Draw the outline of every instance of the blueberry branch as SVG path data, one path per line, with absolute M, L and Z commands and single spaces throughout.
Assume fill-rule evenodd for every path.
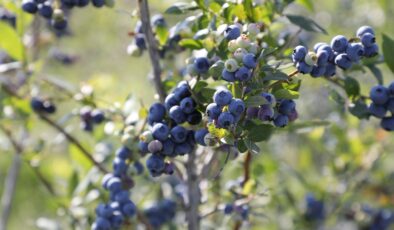
M 153 82 L 157 93 L 161 102 L 164 102 L 166 95 L 163 84 L 161 80 L 161 73 L 160 58 L 157 46 L 157 43 L 151 27 L 148 0 L 138 0 L 138 4 L 139 10 L 142 26 L 147 42 L 147 46 L 151 62 L 153 69 Z

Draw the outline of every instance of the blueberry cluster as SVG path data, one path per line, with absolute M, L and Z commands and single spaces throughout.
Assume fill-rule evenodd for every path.
M 293 121 L 298 118 L 298 114 L 296 110 L 296 105 L 295 101 L 290 99 L 286 99 L 276 100 L 275 96 L 269 93 L 262 93 L 261 95 L 269 103 L 261 105 L 258 107 L 248 107 L 246 112 L 247 118 L 252 119 L 258 119 L 262 121 L 269 121 L 267 122 L 273 121 L 273 124 L 277 127 L 284 127 L 288 125 L 288 123 Z
M 231 126 L 236 124 L 241 118 L 245 110 L 245 104 L 242 99 L 234 98 L 232 94 L 229 90 L 225 89 L 219 89 L 214 93 L 213 98 L 214 103 L 209 104 L 206 109 L 206 114 L 209 119 L 209 121 L 215 123 L 216 127 L 223 128 L 228 128 Z
M 369 106 L 369 111 L 372 116 L 382 119 L 380 124 L 382 128 L 388 131 L 394 131 L 394 81 L 387 87 L 380 85 L 372 87 L 370 91 L 370 98 L 372 102 Z M 391 116 L 385 116 L 389 111 Z
M 33 14 L 39 13 L 43 18 L 50 20 L 50 22 L 53 28 L 57 30 L 64 30 L 67 26 L 67 20 L 62 9 L 53 9 L 51 0 L 24 0 L 22 3 L 22 10 L 28 13 Z
M 15 14 L 14 14 L 10 12 L 4 8 L 0 7 L 0 21 L 6 22 L 7 23 L 13 27 L 17 26 L 16 25 L 16 18 Z
M 86 107 L 82 107 L 79 112 L 80 113 L 81 123 L 81 127 L 84 131 L 88 131 L 89 132 L 93 131 L 94 125 L 94 124 L 98 124 L 102 123 L 105 119 L 105 115 L 103 111 L 99 109 L 96 108 L 94 109 L 88 106 L 84 106 Z
M 56 107 L 53 103 L 48 100 L 44 100 L 40 98 L 34 97 L 33 97 L 30 102 L 30 105 L 33 110 L 34 111 L 38 113 L 43 113 L 52 114 L 56 112 Z
M 168 199 L 164 199 L 153 206 L 144 210 L 145 217 L 146 217 L 149 223 L 153 228 L 158 229 L 164 224 L 170 222 L 175 217 L 176 213 L 176 202 L 172 200 Z
M 316 197 L 312 194 L 307 194 L 305 197 L 306 209 L 304 214 L 306 219 L 311 221 L 316 220 L 323 220 L 325 217 L 325 211 L 324 202 L 320 200 L 316 199 Z
M 61 4 L 62 6 L 70 9 L 70 8 L 77 7 L 83 7 L 87 6 L 90 2 L 90 0 L 61 0 Z M 104 6 L 105 5 L 112 6 L 113 4 L 113 2 L 112 1 L 98 0 L 91 0 L 92 5 L 95 7 L 100 8 Z
M 325 43 L 317 43 L 314 47 L 314 52 L 308 52 L 307 48 L 303 46 L 296 46 L 292 54 L 292 59 L 299 73 L 305 74 L 309 74 L 313 77 L 317 77 L 324 76 L 329 77 L 336 74 L 336 66 L 345 70 L 351 68 L 353 63 L 357 63 L 364 57 L 372 57 L 378 54 L 378 46 L 375 41 L 375 32 L 370 26 L 363 26 L 358 29 L 356 34 L 357 38 L 348 40 L 344 35 L 338 35 L 333 38 L 330 45 Z
M 221 75 L 223 80 L 230 82 L 239 81 L 243 82 L 251 79 L 253 70 L 257 65 L 257 56 L 256 56 L 259 52 L 259 47 L 257 43 L 256 36 L 260 32 L 261 28 L 260 24 L 251 23 L 245 26 L 245 33 L 241 33 L 242 31 L 242 26 L 238 24 L 228 26 L 224 32 L 225 39 L 229 40 L 228 45 L 228 50 L 232 53 L 231 57 L 224 62 L 224 68 Z
M 391 210 L 387 209 L 373 209 L 369 207 L 363 207 L 363 211 L 371 218 L 371 222 L 366 226 L 369 226 L 365 229 L 374 230 L 384 230 L 391 229 L 390 226 L 392 226 L 394 222 L 394 214 Z
M 243 220 L 247 220 L 249 216 L 250 209 L 248 205 L 236 205 L 231 203 L 227 203 L 224 208 L 223 211 L 225 215 L 230 215 L 234 212 L 235 212 L 239 215 L 240 215 Z
M 147 159 L 146 165 L 149 171 L 152 176 L 159 176 L 164 173 L 169 174 L 173 174 L 173 165 L 165 162 L 165 157 L 174 157 L 180 155 L 184 155 L 191 152 L 194 148 L 196 143 L 195 138 L 195 134 L 200 144 L 202 131 L 196 133 L 192 130 L 186 128 L 181 125 L 186 122 L 191 125 L 195 125 L 200 123 L 202 119 L 202 115 L 196 108 L 196 102 L 192 99 L 190 89 L 187 82 L 180 82 L 172 93 L 167 96 L 164 104 L 159 103 L 155 103 L 149 108 L 148 121 L 151 126 L 151 130 L 146 131 L 140 136 L 139 148 L 142 154 L 149 153 L 153 154 Z

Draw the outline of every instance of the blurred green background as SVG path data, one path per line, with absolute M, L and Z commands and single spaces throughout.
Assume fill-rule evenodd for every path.
M 263 144 L 262 152 L 254 161 L 253 172 L 259 176 L 257 182 L 261 187 L 270 190 L 274 195 L 269 196 L 270 204 L 264 205 L 263 212 L 266 217 L 259 220 L 269 229 L 293 229 L 286 220 L 297 212 L 288 208 L 289 202 L 284 195 L 288 189 L 295 197 L 295 205 L 300 208 L 304 194 L 311 191 L 318 194 L 329 191 L 337 195 L 337 201 L 343 199 L 352 202 L 363 202 L 380 207 L 390 207 L 394 205 L 393 186 L 394 182 L 392 162 L 394 162 L 392 135 L 379 129 L 378 120 L 362 121 L 340 111 L 334 101 L 329 99 L 330 86 L 322 79 L 314 80 L 305 75 L 297 106 L 301 120 L 320 119 L 332 122 L 330 126 L 303 130 L 299 132 L 279 132 L 268 142 Z M 95 9 L 91 7 L 73 10 L 70 20 L 71 36 L 56 41 L 55 47 L 61 50 L 79 56 L 78 61 L 73 65 L 63 65 L 51 59 L 47 54 L 51 47 L 43 46 L 39 56 L 46 60 L 40 75 L 59 78 L 72 83 L 76 89 L 84 82 L 94 86 L 96 97 L 105 102 L 118 102 L 123 103 L 128 95 L 132 95 L 147 105 L 154 101 L 154 90 L 147 77 L 150 70 L 149 59 L 146 52 L 142 58 L 130 58 L 125 51 L 131 40 L 127 33 L 132 31 L 136 20 L 130 16 L 136 9 L 136 1 L 117 1 L 114 9 Z M 289 7 L 285 12 L 310 16 L 328 31 L 328 35 L 315 34 L 302 32 L 299 36 L 311 44 L 320 41 L 328 42 L 336 33 L 351 37 L 358 27 L 365 24 L 373 26 L 377 32 L 380 45 L 382 32 L 394 38 L 394 3 L 390 0 L 334 0 L 330 1 L 318 0 L 313 2 L 314 8 L 313 12 L 298 4 Z M 23 164 L 18 184 L 10 221 L 9 229 L 36 229 L 37 218 L 44 217 L 66 223 L 58 211 L 57 201 L 68 203 L 67 197 L 56 201 L 40 183 L 27 164 Z M 31 135 L 51 142 L 37 157 L 41 164 L 40 170 L 52 182 L 58 194 L 67 194 L 66 185 L 74 170 L 85 170 L 79 165 L 71 164 L 70 156 L 61 136 L 45 124 L 40 124 Z M 0 139 L 2 148 L 0 156 L 0 188 L 2 188 L 12 155 L 4 139 Z M 79 130 L 77 119 L 67 122 L 67 128 L 76 133 L 79 139 L 93 150 L 93 139 Z M 236 179 L 237 172 L 241 166 L 238 160 L 229 161 L 224 171 L 221 183 L 225 185 L 226 179 Z M 376 83 L 370 72 L 359 73 L 356 77 L 362 84 L 362 92 L 367 93 L 370 87 Z M 152 14 L 162 12 L 175 1 L 157 1 L 150 1 Z M 384 64 L 380 65 L 386 84 L 394 80 L 393 75 Z M 148 190 L 152 184 L 144 184 L 133 190 L 133 196 L 139 197 L 141 192 Z M 171 26 L 178 21 L 177 17 L 164 15 Z M 71 109 L 65 102 L 57 114 L 63 114 Z M 119 146 L 118 139 L 114 138 L 106 141 Z M 337 221 L 336 212 L 330 220 L 334 226 Z M 366 183 L 368 189 L 359 190 L 360 183 Z M 227 222 L 222 223 L 225 230 Z

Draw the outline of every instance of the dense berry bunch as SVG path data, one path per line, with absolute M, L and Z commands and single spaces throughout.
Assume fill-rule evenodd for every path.
M 88 106 L 84 106 L 86 107 L 82 107 L 79 112 L 80 113 L 81 123 L 81 128 L 86 131 L 93 131 L 94 125 L 94 124 L 98 124 L 102 123 L 105 119 L 105 115 L 103 111 L 99 109 L 96 108 L 94 109 Z
M 164 173 L 169 174 L 173 174 L 173 165 L 164 161 L 166 157 L 174 157 L 180 155 L 184 155 L 191 152 L 195 146 L 195 134 L 193 130 L 186 128 L 180 125 L 186 122 L 192 125 L 200 124 L 202 117 L 201 113 L 196 108 L 197 105 L 191 96 L 191 91 L 187 82 L 180 82 L 172 93 L 167 96 L 164 104 L 159 103 L 155 103 L 149 108 L 148 121 L 151 126 L 150 130 L 143 133 L 140 137 L 139 150 L 140 148 L 141 153 L 153 153 L 147 160 L 147 167 L 152 176 L 158 176 Z
M 333 38 L 330 45 L 325 43 L 317 43 L 314 47 L 314 52 L 308 52 L 307 48 L 303 46 L 298 46 L 293 50 L 292 59 L 298 71 L 303 74 L 309 74 L 313 77 L 317 77 L 324 76 L 329 77 L 336 74 L 336 66 L 345 70 L 351 68 L 353 63 L 357 63 L 364 57 L 372 57 L 378 54 L 378 46 L 375 42 L 375 34 L 372 28 L 368 26 L 362 26 L 356 31 L 357 38 L 348 39 L 342 35 L 338 35 Z
M 286 99 L 276 100 L 275 96 L 269 93 L 262 93 L 261 96 L 264 97 L 267 103 L 259 106 L 260 107 L 249 107 L 247 110 L 247 117 L 250 119 L 258 119 L 262 121 L 267 122 L 273 121 L 273 124 L 277 127 L 285 127 L 288 123 L 293 121 L 298 118 L 298 114 L 296 110 L 296 103 L 290 99 Z
M 382 128 L 388 131 L 394 131 L 394 81 L 387 87 L 381 85 L 375 86 L 370 90 L 370 98 L 372 102 L 369 107 L 369 111 L 372 116 L 382 119 L 380 124 Z M 390 115 L 386 116 L 389 111 Z
M 52 114 L 56 112 L 56 107 L 53 103 L 48 100 L 44 100 L 36 97 L 33 97 L 30 102 L 30 105 L 33 110 L 34 111 L 38 113 L 45 113 Z
M 6 22 L 7 23 L 13 27 L 17 26 L 16 25 L 16 18 L 15 14 L 12 13 L 1 7 L 0 8 L 0 21 Z
M 144 210 L 145 217 L 146 217 L 150 225 L 155 228 L 159 228 L 164 224 L 169 222 L 175 217 L 176 213 L 176 202 L 172 200 L 166 199 L 164 199 L 151 207 Z
M 229 90 L 225 89 L 218 89 L 213 96 L 214 103 L 209 104 L 206 109 L 206 114 L 210 122 L 213 122 L 217 127 L 222 128 L 229 128 L 237 123 L 241 118 L 245 110 L 245 104 L 242 99 L 234 98 L 232 94 Z
M 87 6 L 90 2 L 90 0 L 61 0 L 61 5 L 67 8 L 79 7 L 83 7 Z M 98 8 L 102 7 L 106 5 L 110 7 L 113 6 L 114 2 L 113 1 L 99 0 L 91 0 L 92 5 Z

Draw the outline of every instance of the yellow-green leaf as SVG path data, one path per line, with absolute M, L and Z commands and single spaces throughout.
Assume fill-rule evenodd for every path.
M 4 22 L 0 21 L 0 30 L 1 34 L 0 39 L 0 49 L 4 50 L 6 53 L 16 60 L 22 60 L 23 58 L 23 50 L 24 48 L 21 40 L 17 33 L 11 26 Z

